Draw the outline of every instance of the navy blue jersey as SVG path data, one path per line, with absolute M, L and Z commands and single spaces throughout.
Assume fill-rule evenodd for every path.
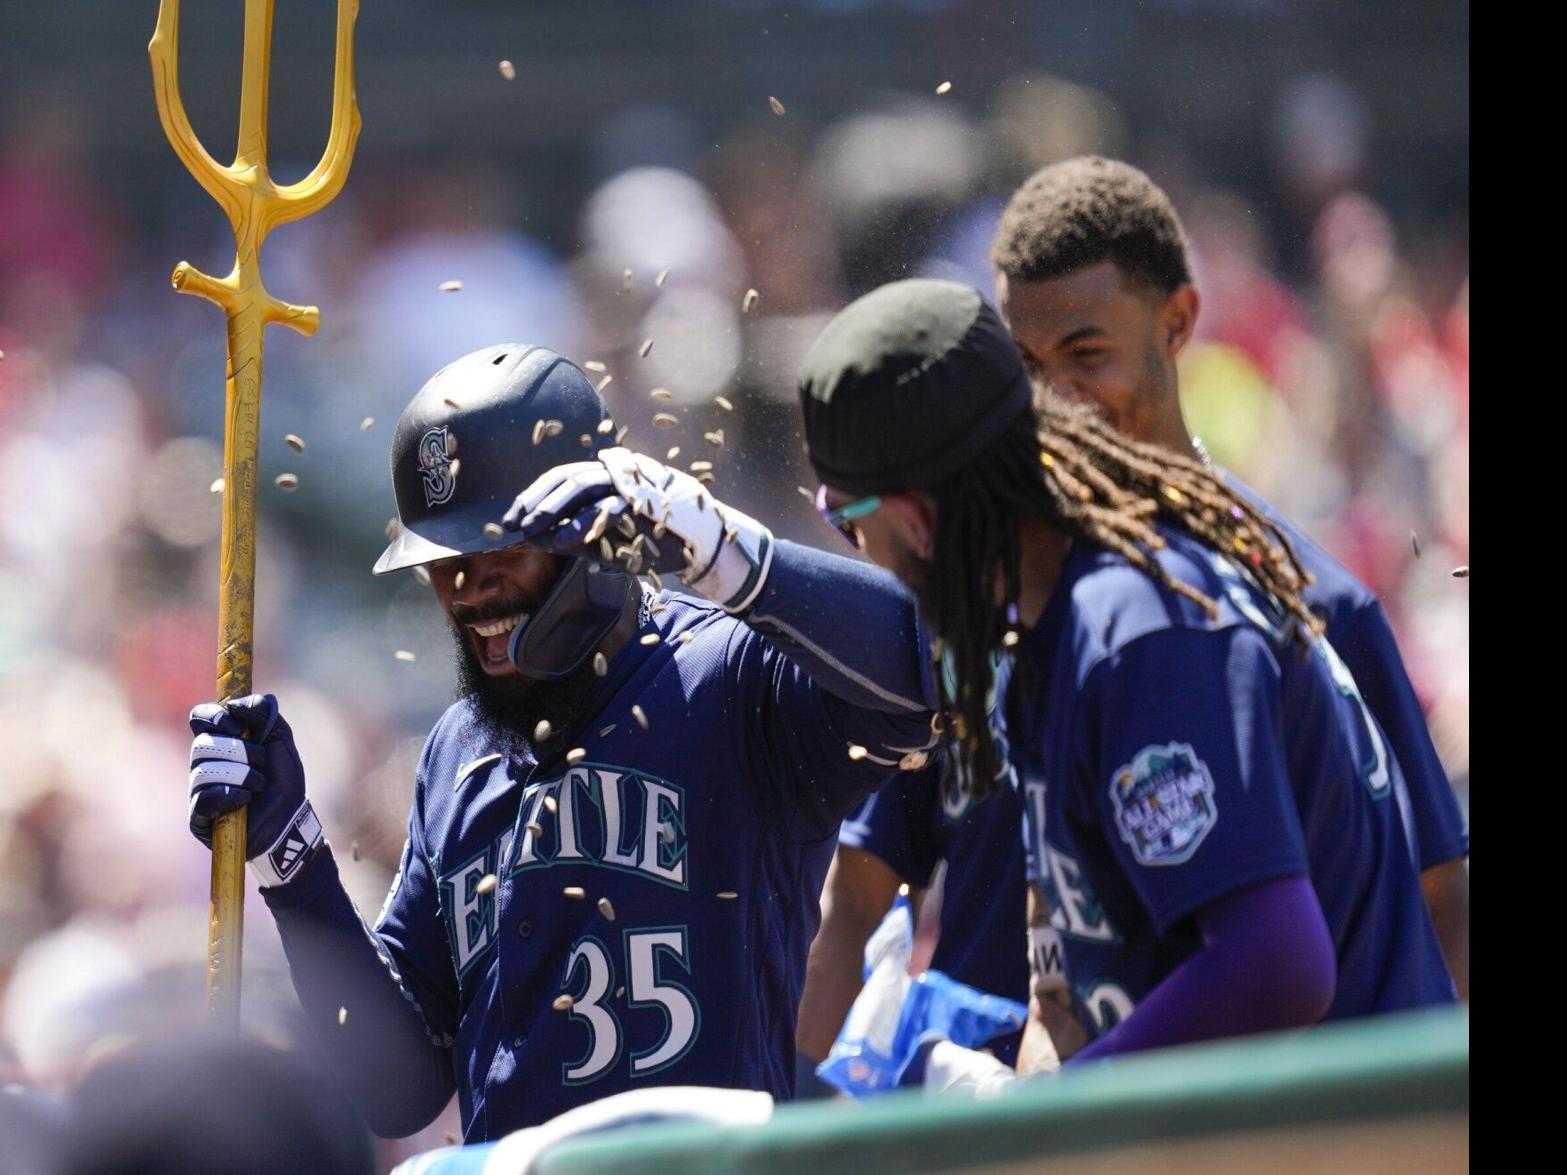
M 1232 565 L 1181 531 L 1160 528 L 1169 545 L 1156 556 L 1168 573 L 1219 602 L 1217 620 L 1101 547 L 1076 542 L 1041 619 L 1021 643 L 1004 710 L 1015 768 L 1023 784 L 1030 881 L 1041 886 L 1066 953 L 1066 971 L 1090 1034 L 1103 1034 L 1200 945 L 1192 914 L 1221 896 L 1270 877 L 1310 874 L 1336 947 L 1337 987 L 1327 1020 L 1452 1001 L 1456 997 L 1425 906 L 1397 798 L 1402 783 L 1398 765 L 1331 644 L 1319 638 L 1308 652 L 1290 640 L 1260 593 Z
M 792 1096 L 795 1020 L 808 949 L 819 923 L 818 898 L 842 816 L 894 774 L 900 757 L 933 741 L 923 692 L 907 675 L 924 673 L 911 603 L 890 576 L 782 543 L 770 580 L 749 624 L 691 596 L 661 594 L 656 613 L 645 607 L 640 632 L 662 638 L 650 647 L 634 640 L 615 656 L 592 701 L 592 715 L 558 751 L 537 761 L 526 746 L 509 754 L 489 742 L 464 701 L 452 706 L 430 735 L 420 763 L 401 870 L 369 938 L 398 987 L 397 1032 L 406 1039 L 415 1024 L 434 1060 L 384 1060 L 384 1082 L 426 1080 L 428 1096 L 385 1120 L 403 1134 L 434 1106 L 456 1087 L 467 1140 L 490 1139 L 601 1097 L 651 1083 L 726 1086 Z M 303 1004 L 330 1040 L 368 1021 L 355 1011 L 336 1027 L 320 1013 L 339 997 L 318 990 L 323 963 L 304 956 L 302 920 L 340 925 L 346 901 L 314 867 L 302 881 L 264 892 L 278 919 Z M 868 584 L 858 607 L 840 594 L 834 611 L 857 635 L 823 642 L 813 592 Z M 880 644 L 905 673 L 888 672 L 886 662 L 857 662 L 881 680 L 853 704 L 850 671 L 861 640 Z M 333 1059 L 364 1067 L 367 1057 L 344 1044 Z M 360 1040 L 375 1064 L 380 1041 Z M 794 637 L 767 633 L 772 622 Z
M 1315 580 L 1303 593 L 1306 603 L 1327 622 L 1327 637 L 1350 671 L 1365 702 L 1383 730 L 1388 745 L 1403 771 L 1421 870 L 1469 854 L 1469 835 L 1464 817 L 1433 744 L 1425 716 L 1406 671 L 1386 615 L 1374 593 L 1248 487 L 1226 474 L 1226 481 L 1274 521 L 1286 533 L 1303 565 Z
M 982 800 L 944 787 L 945 757 L 918 772 L 907 772 L 868 799 L 840 830 L 839 843 L 874 854 L 912 887 L 928 887 L 938 861 L 947 862 L 941 900 L 939 934 L 930 966 L 972 987 L 1025 1003 L 1029 1000 L 1026 942 L 1026 892 L 1020 796 L 1005 779 L 992 797 Z M 1004 1063 L 1014 1063 L 1021 1032 L 994 1039 L 989 1046 Z

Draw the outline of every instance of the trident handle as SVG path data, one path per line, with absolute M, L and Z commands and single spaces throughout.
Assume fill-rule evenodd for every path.
M 238 141 L 234 164 L 219 165 L 198 140 L 187 116 L 178 84 L 179 0 L 162 0 L 149 48 L 158 110 L 168 140 L 191 174 L 224 210 L 235 232 L 235 265 L 226 277 L 215 278 L 182 261 L 172 273 L 175 290 L 201 296 L 223 308 L 227 319 L 227 348 L 224 483 L 220 553 L 218 696 L 226 700 L 251 693 L 257 484 L 264 329 L 270 323 L 282 323 L 310 337 L 320 324 L 317 307 L 286 304 L 267 292 L 259 268 L 259 248 L 272 228 L 312 214 L 332 200 L 345 183 L 361 125 L 354 89 L 353 34 L 359 0 L 338 0 L 332 118 L 326 147 L 318 164 L 302 181 L 280 187 L 271 180 L 267 163 L 267 110 L 274 0 L 246 0 Z M 243 810 L 219 818 L 214 826 L 208 944 L 208 1007 L 210 1017 L 236 1027 L 239 1020 L 247 814 Z

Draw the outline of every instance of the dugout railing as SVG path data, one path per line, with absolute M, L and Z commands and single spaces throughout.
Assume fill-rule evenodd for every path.
M 563 1142 L 540 1160 L 540 1175 L 619 1175 L 640 1170 L 695 1175 L 724 1172 L 824 1175 L 878 1175 L 882 1172 L 1058 1172 L 1203 1173 L 1302 1171 L 1339 1175 L 1362 1171 L 1460 1171 L 1468 1169 L 1468 1013 L 1463 1009 L 1384 1016 L 1373 1020 L 1095 1063 L 1065 1075 L 1020 1082 L 1003 1096 L 984 1101 L 927 1098 L 915 1090 L 860 1103 L 811 1103 L 781 1107 L 766 1126 L 721 1128 L 675 1124 L 655 1125 Z

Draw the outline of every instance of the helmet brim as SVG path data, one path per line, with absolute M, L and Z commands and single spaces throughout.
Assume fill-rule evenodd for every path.
M 486 524 L 497 522 L 509 503 L 483 502 L 466 510 L 421 521 L 416 529 L 402 527 L 397 537 L 388 545 L 372 568 L 372 574 L 381 575 L 454 557 L 504 549 L 526 541 L 514 532 L 506 532 L 492 538 L 483 531 Z

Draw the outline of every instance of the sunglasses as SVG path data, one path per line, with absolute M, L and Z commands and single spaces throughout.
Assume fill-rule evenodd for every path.
M 814 501 L 817 510 L 828 524 L 834 528 L 853 547 L 860 549 L 862 545 L 858 528 L 853 525 L 854 521 L 869 515 L 881 505 L 880 495 L 874 495 L 857 499 L 835 509 L 828 508 L 826 497 L 826 486 L 818 486 Z

